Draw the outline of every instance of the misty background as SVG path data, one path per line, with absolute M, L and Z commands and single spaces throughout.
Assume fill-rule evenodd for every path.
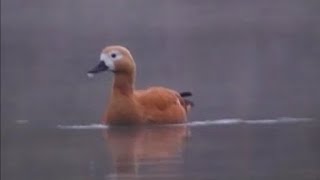
M 192 91 L 194 95 L 192 99 L 196 105 L 190 116 L 189 121 L 225 118 L 264 119 L 282 117 L 297 117 L 320 118 L 320 2 L 315 0 L 280 0 L 276 1 L 248 0 L 241 1 L 233 0 L 175 0 L 89 0 L 68 1 L 60 0 L 51 1 L 47 0 L 1 0 L 1 124 L 9 126 L 20 120 L 26 120 L 35 125 L 80 124 L 99 123 L 109 96 L 112 84 L 112 73 L 99 74 L 93 79 L 87 78 L 86 72 L 97 64 L 102 47 L 116 44 L 126 46 L 131 52 L 137 64 L 137 88 L 144 88 L 155 85 L 161 85 L 181 91 Z

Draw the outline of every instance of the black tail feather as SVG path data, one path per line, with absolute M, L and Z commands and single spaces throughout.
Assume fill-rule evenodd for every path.
M 181 92 L 179 93 L 181 97 L 185 97 L 192 96 L 192 93 L 190 92 Z

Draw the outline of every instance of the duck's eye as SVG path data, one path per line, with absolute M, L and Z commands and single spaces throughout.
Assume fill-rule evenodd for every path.
M 117 55 L 114 53 L 112 53 L 111 56 L 112 58 L 116 58 Z

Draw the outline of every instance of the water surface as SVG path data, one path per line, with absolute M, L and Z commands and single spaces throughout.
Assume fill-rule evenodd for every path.
M 112 128 L 101 125 L 86 125 L 47 127 L 33 127 L 27 124 L 18 124 L 5 134 L 1 143 L 2 159 L 1 158 L 2 168 L 1 178 L 6 179 L 280 179 L 307 179 L 314 180 L 320 178 L 320 124 L 317 120 L 295 119 L 286 119 L 265 120 L 258 123 L 250 123 L 250 121 L 229 119 L 224 120 L 208 121 L 204 124 L 192 123 L 188 125 L 132 127 L 118 127 Z

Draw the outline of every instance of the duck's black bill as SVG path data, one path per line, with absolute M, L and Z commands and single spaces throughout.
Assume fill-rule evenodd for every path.
M 105 71 L 109 69 L 108 66 L 107 67 L 103 61 L 102 60 L 99 64 L 89 71 L 88 70 L 88 74 L 94 74 Z

